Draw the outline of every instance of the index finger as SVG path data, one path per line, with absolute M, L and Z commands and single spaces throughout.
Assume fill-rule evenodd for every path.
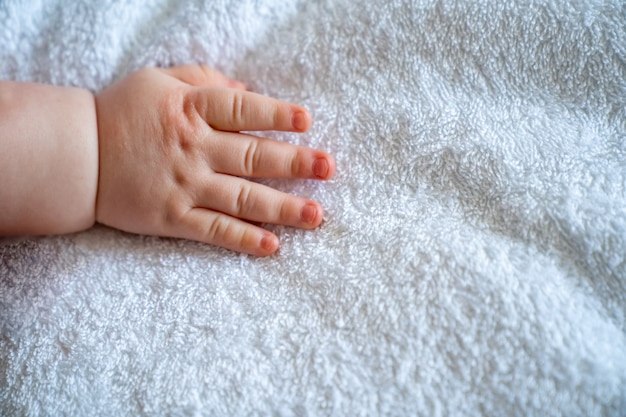
M 198 112 L 208 125 L 215 129 L 226 131 L 259 131 L 268 130 L 302 132 L 309 130 L 311 123 L 311 117 L 307 110 L 301 106 L 251 92 L 232 89 L 215 89 L 196 89 L 194 98 L 195 106 Z

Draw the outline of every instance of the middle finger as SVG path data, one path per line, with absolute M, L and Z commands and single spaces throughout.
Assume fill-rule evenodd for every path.
M 193 91 L 193 100 L 198 113 L 208 125 L 217 130 L 230 131 L 253 131 L 270 130 L 303 132 L 309 129 L 311 122 L 311 116 L 303 107 L 251 92 L 234 89 L 212 88 L 206 89 L 198 88 Z
M 212 169 L 217 172 L 232 175 L 251 177 L 280 178 L 306 178 L 327 180 L 335 173 L 335 162 L 332 156 L 322 151 L 265 138 L 261 138 L 245 134 L 226 132 L 221 132 L 206 140 L 206 154 Z

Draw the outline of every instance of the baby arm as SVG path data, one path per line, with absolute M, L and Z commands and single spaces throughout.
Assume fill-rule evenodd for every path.
M 38 128 L 30 131 L 32 146 L 20 141 L 24 136 L 19 129 L 12 136 L 1 132 L 1 140 L 16 148 L 20 157 L 4 168 L 4 161 L 11 159 L 4 151 L 0 173 L 5 180 L 0 193 L 2 204 L 0 233 L 64 233 L 88 228 L 95 221 L 130 232 L 192 239 L 259 256 L 272 254 L 278 247 L 277 236 L 249 222 L 264 222 L 311 229 L 321 224 L 323 211 L 318 203 L 281 192 L 240 177 L 271 177 L 328 179 L 334 174 L 334 159 L 325 152 L 240 133 L 240 131 L 275 130 L 302 132 L 310 128 L 311 118 L 303 107 L 244 91 L 241 85 L 206 67 L 182 66 L 165 70 L 147 69 L 136 72 L 105 90 L 94 99 L 86 92 L 71 105 L 60 98 L 49 100 L 50 120 L 57 129 L 58 141 L 51 145 L 47 143 L 48 124 L 43 120 Z M 41 158 L 49 172 L 43 174 L 33 163 L 32 155 L 44 141 L 47 148 Z M 67 224 L 60 224 L 55 216 L 39 212 L 49 206 L 69 219 Z M 48 194 L 39 196 L 32 192 L 33 177 Z M 38 100 L 23 114 L 27 126 Z M 27 208 L 39 218 L 20 217 L 23 208 Z M 0 113 L 2 126 L 13 126 L 6 119 L 3 106 Z M 15 186 L 14 179 L 26 170 L 29 175 Z M 80 126 L 72 127 L 74 118 Z
M 75 88 L 63 88 L 37 84 L 0 81 L 0 235 L 41 234 L 53 234 L 74 232 L 91 227 L 96 219 L 95 206 L 98 178 L 98 142 L 95 103 L 93 95 L 87 91 Z

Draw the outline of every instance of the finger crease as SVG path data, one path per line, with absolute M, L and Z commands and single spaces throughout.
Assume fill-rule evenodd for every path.
M 291 175 L 294 177 L 299 177 L 300 169 L 300 163 L 298 154 L 296 152 L 291 159 L 290 165 Z
M 240 189 L 237 197 L 235 211 L 236 209 L 237 216 L 243 216 L 245 207 L 249 206 L 249 202 L 251 195 L 251 190 L 250 186 L 246 185 L 241 185 Z
M 255 140 L 251 140 L 248 145 L 246 149 L 243 162 L 244 164 L 243 171 L 246 176 L 252 176 L 254 173 L 257 166 L 257 152 L 258 146 Z
M 292 221 L 290 214 L 290 208 L 291 208 L 288 202 L 289 201 L 283 200 L 280 207 L 279 212 L 280 220 L 285 223 Z
M 242 122 L 243 112 L 243 96 L 236 92 L 233 96 L 233 101 L 232 118 L 234 126 L 240 126 Z
M 223 217 L 216 217 L 208 226 L 206 231 L 206 235 L 209 241 L 213 241 L 228 235 L 227 231 L 228 227 Z

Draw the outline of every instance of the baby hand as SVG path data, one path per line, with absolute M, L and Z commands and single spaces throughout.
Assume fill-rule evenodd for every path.
M 325 152 L 241 133 L 245 131 L 270 130 L 304 132 L 310 127 L 311 118 L 305 108 L 243 90 L 243 85 L 230 80 L 217 71 L 201 66 L 181 66 L 168 69 L 145 69 L 134 73 L 108 88 L 96 97 L 99 143 L 99 176 L 96 221 L 116 228 L 135 233 L 191 239 L 259 256 L 270 255 L 278 249 L 278 239 L 274 234 L 249 222 L 273 223 L 309 229 L 317 227 L 322 222 L 323 210 L 318 203 L 284 193 L 240 177 L 310 178 L 327 180 L 335 173 L 335 160 Z

